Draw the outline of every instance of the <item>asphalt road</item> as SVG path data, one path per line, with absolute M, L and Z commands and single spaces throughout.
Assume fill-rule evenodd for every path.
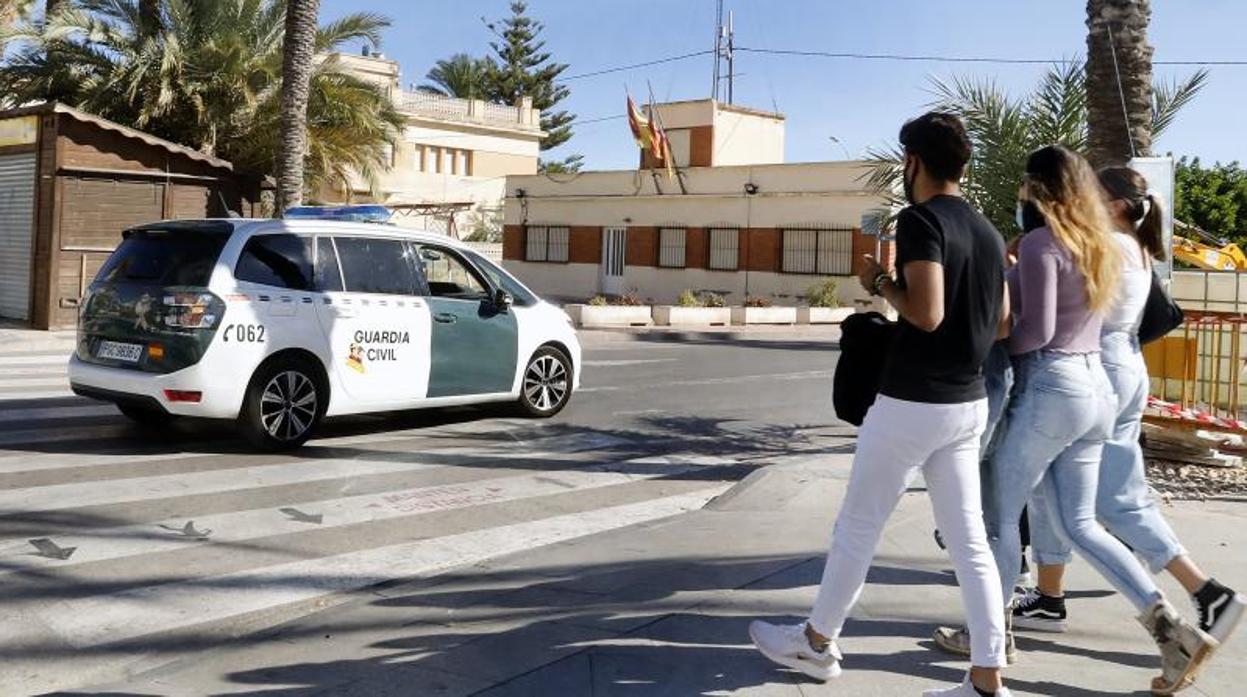
M 398 579 L 430 576 L 494 558 L 698 509 L 755 468 L 818 450 L 847 432 L 831 415 L 830 396 L 835 350 L 827 335 L 794 335 L 789 339 L 616 342 L 587 346 L 582 389 L 562 416 L 541 422 L 512 417 L 505 409 L 458 409 L 345 418 L 328 421 L 319 437 L 294 454 L 262 455 L 249 452 L 222 424 L 182 422 L 163 432 L 143 431 L 102 405 L 66 395 L 62 356 L 52 353 L 0 353 L 0 598 L 0 683 L 6 696 L 97 684 L 185 656 L 332 605 L 349 592 Z

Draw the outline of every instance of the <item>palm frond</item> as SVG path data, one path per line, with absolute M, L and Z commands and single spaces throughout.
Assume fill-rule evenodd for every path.
M 380 46 L 382 39 L 381 32 L 392 24 L 388 17 L 375 13 L 354 13 L 335 20 L 321 27 L 316 38 L 316 51 L 323 52 L 335 50 L 348 41 L 364 39 L 374 46 Z
M 1153 88 L 1152 131 L 1153 140 L 1158 139 L 1172 123 L 1180 110 L 1193 100 L 1206 84 L 1210 74 L 1207 69 L 1201 69 L 1186 79 L 1167 82 L 1158 81 Z

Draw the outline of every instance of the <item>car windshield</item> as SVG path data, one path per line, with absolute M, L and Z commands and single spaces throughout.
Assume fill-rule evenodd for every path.
M 191 229 L 161 230 L 156 229 L 132 230 L 109 258 L 96 277 L 96 282 L 137 283 L 168 286 L 208 286 L 217 259 L 229 236 L 217 231 L 198 231 Z

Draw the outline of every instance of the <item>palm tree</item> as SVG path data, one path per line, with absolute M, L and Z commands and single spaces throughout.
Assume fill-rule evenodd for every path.
M 419 86 L 420 91 L 467 99 L 480 99 L 487 93 L 486 81 L 489 69 L 489 59 L 477 59 L 465 53 L 456 53 L 448 59 L 439 59 L 426 75 L 427 82 Z
M 281 0 L 75 0 L 45 24 L 24 19 L 10 33 L 16 41 L 0 65 L 0 102 L 10 104 L 55 99 L 230 161 L 244 171 L 275 175 L 280 126 L 285 1 Z M 306 188 L 315 190 L 327 183 L 344 181 L 351 166 L 372 184 L 403 121 L 381 88 L 345 73 L 335 60 L 318 60 L 312 68 L 308 106 Z M 352 14 L 321 27 L 315 37 L 315 52 L 332 52 L 348 42 L 362 40 L 376 45 L 388 20 L 376 14 Z M 156 4 L 158 25 L 143 34 L 141 4 Z M 315 157 L 333 158 L 330 164 L 311 164 Z
M 1082 62 L 1075 61 L 1050 67 L 1034 91 L 1020 97 L 1010 96 L 993 81 L 957 78 L 946 81 L 933 78 L 930 90 L 934 98 L 929 108 L 956 114 L 963 120 L 974 147 L 963 188 L 966 196 L 1002 232 L 1013 231 L 1017 190 L 1022 178 L 1026 158 L 1031 151 L 1048 144 L 1059 143 L 1085 154 L 1089 146 L 1088 101 L 1087 79 Z M 1208 73 L 1202 70 L 1185 80 L 1156 86 L 1149 110 L 1149 132 L 1158 137 L 1172 123 L 1178 112 L 1196 95 L 1206 82 Z M 896 207 L 902 204 L 899 194 L 901 152 L 896 147 L 889 149 L 872 149 L 867 157 L 874 162 L 866 181 Z
M 1093 165 L 1102 166 L 1125 163 L 1132 155 L 1149 155 L 1154 135 L 1152 131 L 1153 118 L 1152 49 L 1146 38 L 1151 14 L 1150 0 L 1087 0 L 1087 101 L 1089 138 L 1087 154 Z
M 279 216 L 287 207 L 302 204 L 304 182 L 303 172 L 307 141 L 307 110 L 311 76 L 314 66 L 319 0 L 288 0 L 285 19 L 285 31 L 283 53 L 280 128 L 280 144 L 277 162 L 277 212 Z

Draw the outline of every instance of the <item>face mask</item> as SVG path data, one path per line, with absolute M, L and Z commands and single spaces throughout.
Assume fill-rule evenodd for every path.
M 911 206 L 916 203 L 914 195 L 914 184 L 917 174 L 915 165 L 913 178 L 908 175 L 910 170 L 907 159 L 902 173 L 904 195 L 906 200 Z
M 1046 222 L 1036 205 L 1032 202 L 1028 201 L 1019 201 L 1015 213 L 1015 221 L 1019 229 L 1025 232 L 1029 232 L 1034 229 L 1045 226 Z

